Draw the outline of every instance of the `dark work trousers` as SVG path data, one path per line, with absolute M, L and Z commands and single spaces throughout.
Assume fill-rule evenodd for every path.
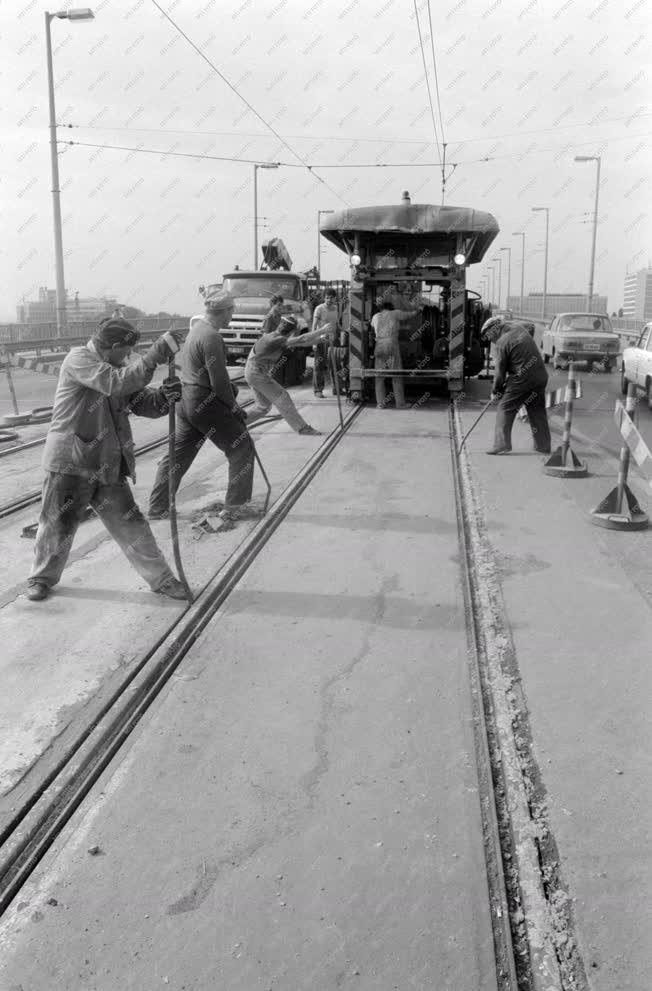
M 230 407 L 216 398 L 212 392 L 198 387 L 184 385 L 182 402 L 177 405 L 176 440 L 174 473 L 175 491 L 206 440 L 210 440 L 227 458 L 229 468 L 225 507 L 239 506 L 249 501 L 252 495 L 255 458 L 253 442 L 243 421 L 231 411 Z M 166 513 L 169 507 L 168 488 L 169 460 L 167 454 L 159 464 L 149 503 L 149 511 L 153 514 Z
M 328 341 L 319 340 L 317 344 L 313 345 L 313 390 L 315 393 L 323 390 L 326 380 L 327 372 L 330 379 L 330 371 L 328 368 L 327 356 L 329 345 Z
M 116 483 L 105 485 L 74 475 L 47 472 L 43 489 L 42 505 L 35 545 L 35 558 L 27 584 L 41 582 L 51 587 L 58 583 L 66 564 L 76 532 L 88 506 L 93 508 L 137 572 L 144 578 L 153 590 L 157 590 L 168 580 L 174 576 L 156 542 L 149 525 L 136 504 L 129 484 L 125 478 Z
M 534 388 L 525 388 L 518 386 L 510 388 L 509 381 L 497 408 L 494 445 L 495 449 L 511 448 L 511 436 L 514 419 L 520 407 L 524 406 L 527 412 L 536 450 L 545 453 L 550 450 L 551 438 L 545 405 L 545 386 Z

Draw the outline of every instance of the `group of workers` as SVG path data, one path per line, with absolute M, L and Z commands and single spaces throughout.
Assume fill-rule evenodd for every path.
M 171 402 L 179 402 L 173 466 L 167 454 L 159 464 L 149 502 L 149 521 L 168 518 L 170 473 L 175 491 L 206 440 L 210 440 L 228 459 L 228 484 L 224 501 L 207 508 L 218 513 L 222 528 L 231 528 L 238 519 L 257 516 L 260 512 L 251 502 L 256 451 L 247 427 L 247 412 L 237 403 L 237 390 L 229 378 L 221 330 L 231 323 L 235 299 L 221 290 L 205 298 L 205 315 L 193 317 L 181 355 L 181 376 L 169 378 L 158 388 L 148 386 L 158 365 L 166 364 L 181 349 L 179 332 L 167 332 L 144 353 L 128 361 L 140 335 L 133 325 L 119 316 L 104 319 L 86 346 L 72 348 L 62 363 L 43 458 L 45 477 L 33 565 L 28 580 L 27 597 L 33 601 L 44 600 L 61 578 L 77 530 L 90 504 L 134 567 L 155 592 L 176 599 L 186 599 L 186 591 L 169 568 L 148 523 L 135 502 L 128 480 L 135 480 L 135 457 L 129 414 L 157 417 L 167 415 Z M 313 331 L 299 336 L 296 318 L 281 315 L 281 299 L 274 300 L 264 333 L 249 354 L 244 374 L 257 402 L 250 419 L 260 418 L 273 406 L 299 435 L 320 434 L 302 418 L 288 393 L 274 380 L 274 370 L 292 348 L 318 346 L 329 340 L 333 328 L 324 317 L 333 308 L 331 299 L 313 323 Z
M 274 297 L 261 335 L 248 356 L 244 375 L 257 403 L 249 415 L 237 403 L 237 390 L 229 378 L 224 344 L 220 332 L 232 322 L 234 298 L 220 289 L 205 298 L 205 315 L 193 317 L 181 355 L 181 377 L 169 376 L 159 388 L 149 386 L 157 366 L 167 364 L 182 347 L 179 332 L 167 332 L 143 353 L 129 360 L 140 333 L 120 315 L 104 319 L 86 346 L 72 348 L 62 363 L 43 459 L 45 473 L 42 504 L 27 595 L 33 601 L 44 600 L 61 578 L 77 530 L 90 505 L 133 566 L 155 592 L 176 599 L 186 599 L 186 590 L 173 574 L 133 496 L 128 479 L 135 480 L 135 456 L 129 413 L 155 418 L 168 414 L 170 403 L 179 403 L 173 466 L 167 454 L 159 464 L 149 502 L 149 521 L 168 518 L 170 484 L 175 491 L 206 440 L 210 440 L 228 459 L 228 484 L 224 500 L 207 508 L 219 514 L 222 528 L 229 529 L 239 519 L 258 516 L 260 511 L 251 503 L 256 452 L 246 423 L 268 413 L 273 405 L 297 434 L 314 435 L 321 433 L 304 420 L 287 392 L 273 376 L 292 348 L 314 347 L 313 389 L 317 397 L 323 396 L 328 348 L 334 342 L 339 326 L 335 292 L 327 290 L 324 303 L 315 307 L 312 330 L 300 335 L 295 317 L 282 314 L 282 298 Z M 493 317 L 483 325 L 482 336 L 495 346 L 495 373 L 492 397 L 498 400 L 494 447 L 488 454 L 501 455 L 511 452 L 511 429 L 519 407 L 527 408 L 536 451 L 549 454 L 551 441 L 545 406 L 547 372 L 529 326 Z M 399 322 L 419 311 L 417 302 L 398 310 L 388 297 L 371 321 L 375 336 L 375 368 L 390 375 L 401 368 Z M 392 376 L 396 408 L 406 407 L 402 377 Z M 375 378 L 377 407 L 387 404 L 384 376 Z

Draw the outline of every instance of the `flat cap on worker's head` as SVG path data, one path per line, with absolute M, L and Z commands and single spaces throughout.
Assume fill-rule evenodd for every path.
M 282 316 L 279 326 L 280 332 L 287 334 L 295 331 L 298 327 L 297 319 L 293 315 Z
M 495 316 L 489 319 L 484 323 L 481 329 L 481 338 L 490 339 L 496 339 L 503 331 L 506 325 L 506 323 L 502 317 Z
M 207 310 L 214 313 L 234 308 L 234 298 L 231 294 L 221 290 L 217 290 L 207 294 L 204 298 L 204 304 Z
M 101 320 L 97 329 L 92 336 L 99 346 L 104 348 L 119 347 L 133 347 L 141 337 L 139 331 L 125 319 L 111 317 Z

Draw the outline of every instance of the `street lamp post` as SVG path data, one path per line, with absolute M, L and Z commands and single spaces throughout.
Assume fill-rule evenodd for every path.
M 490 273 L 491 280 L 490 283 L 490 289 L 489 293 L 490 297 L 490 305 L 494 306 L 495 274 L 494 267 L 487 265 L 487 272 Z
M 265 163 L 257 164 L 254 164 L 254 265 L 253 267 L 256 271 L 258 267 L 258 207 L 257 184 L 257 173 L 258 169 L 277 169 L 279 166 L 273 163 Z
M 498 263 L 498 301 L 497 303 L 499 311 L 501 308 L 501 289 L 502 267 L 502 259 L 499 255 L 491 259 L 491 260 Z
M 522 236 L 522 250 L 521 273 L 520 298 L 520 314 L 523 315 L 524 295 L 524 273 L 525 251 L 525 232 L 513 232 L 512 236 Z
M 321 263 L 320 265 L 321 251 L 320 232 L 319 228 L 321 215 L 325 215 L 334 213 L 334 210 L 318 210 L 317 213 L 317 272 L 319 280 L 321 281 Z
M 508 252 L 507 275 L 506 302 L 505 309 L 508 310 L 509 308 L 509 302 L 511 282 L 511 247 L 503 247 L 499 250 L 503 252 Z
M 44 11 L 45 23 L 48 89 L 50 145 L 54 234 L 56 281 L 56 308 L 57 336 L 62 337 L 67 323 L 61 212 L 60 203 L 60 182 L 59 178 L 54 85 L 51 34 L 50 24 L 53 18 L 75 21 L 89 20 L 95 18 L 89 7 L 51 13 Z
M 575 161 L 580 162 L 595 161 L 597 164 L 593 222 L 592 243 L 590 269 L 589 282 L 587 298 L 587 310 L 591 313 L 594 285 L 594 273 L 598 215 L 598 208 L 600 181 L 601 156 L 575 156 Z
M 547 207 L 537 207 L 532 209 L 533 212 L 546 212 L 546 230 L 545 243 L 544 266 L 544 280 L 543 291 L 542 314 L 542 318 L 545 322 L 546 316 L 547 286 L 548 262 L 549 230 L 549 215 L 550 209 Z

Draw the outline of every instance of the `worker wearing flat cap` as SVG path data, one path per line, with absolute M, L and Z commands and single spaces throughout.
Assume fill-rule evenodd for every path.
M 190 330 L 181 355 L 182 400 L 177 419 L 177 431 L 173 473 L 175 490 L 206 440 L 210 440 L 226 456 L 228 463 L 228 485 L 223 506 L 219 514 L 225 527 L 232 526 L 237 519 L 258 514 L 257 510 L 249 505 L 252 496 L 255 454 L 253 443 L 245 424 L 246 414 L 237 404 L 235 391 L 228 374 L 225 349 L 220 330 L 228 326 L 233 315 L 234 297 L 220 290 L 215 290 L 204 296 L 205 314 L 191 318 Z M 169 459 L 166 455 L 160 462 L 150 498 L 149 519 L 166 518 L 169 507 L 168 485 Z
M 551 449 L 551 439 L 545 404 L 545 392 L 548 376 L 541 354 L 528 325 L 515 321 L 506 321 L 499 317 L 494 317 L 485 322 L 481 330 L 481 337 L 494 343 L 495 368 L 492 397 L 499 400 L 496 417 L 494 447 L 486 453 L 493 455 L 508 455 L 512 449 L 512 429 L 515 416 L 522 405 L 526 409 L 534 442 L 534 449 L 540 454 L 549 454 Z
M 179 600 L 186 598 L 182 584 L 175 578 L 136 503 L 127 478 L 135 479 L 134 443 L 129 422 L 129 413 L 155 418 L 167 415 L 170 403 L 180 399 L 180 384 L 175 379 L 159 388 L 147 388 L 157 366 L 163 364 L 180 349 L 179 333 L 170 331 L 159 338 L 145 353 L 127 361 L 140 333 L 123 318 L 105 318 L 85 347 L 73 347 L 62 362 L 43 457 L 45 473 L 41 511 L 36 538 L 34 563 L 28 580 L 27 597 L 34 601 L 45 599 L 62 576 L 77 529 L 90 505 L 133 566 L 154 591 Z

